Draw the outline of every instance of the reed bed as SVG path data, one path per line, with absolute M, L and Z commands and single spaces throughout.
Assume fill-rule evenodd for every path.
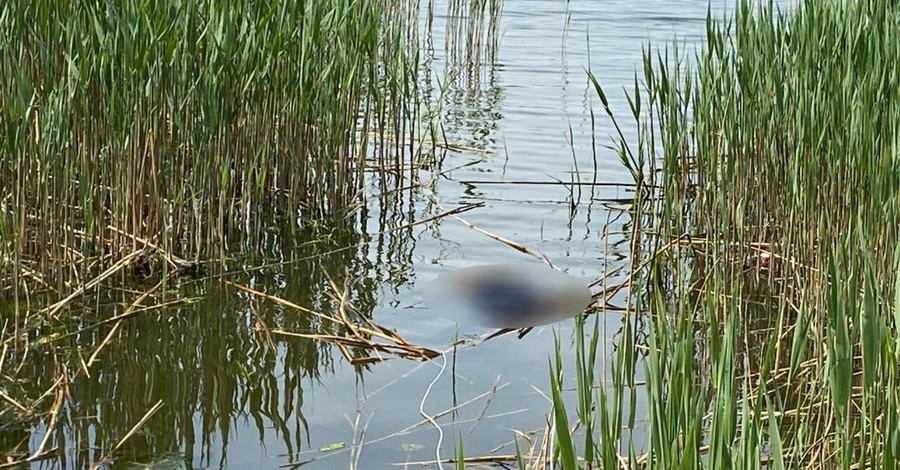
M 5 2 L 0 11 L 0 122 L 4 135 L 0 153 L 0 295 L 21 297 L 27 286 L 65 292 L 151 242 L 154 253 L 165 253 L 192 262 L 226 256 L 255 234 L 264 221 L 340 219 L 359 205 L 366 165 L 395 166 L 412 150 L 403 137 L 414 133 L 417 110 L 418 43 L 416 37 L 417 3 L 398 0 L 276 2 L 165 1 L 159 2 L 126 1 L 35 4 L 24 1 Z
M 0 282 L 0 454 L 7 455 L 0 468 L 47 459 L 65 460 L 70 449 L 94 449 L 77 455 L 81 469 L 130 452 L 123 443 L 159 409 L 139 403 L 143 393 L 172 382 L 144 372 L 146 354 L 138 350 L 143 338 L 166 342 L 169 327 L 180 332 L 165 364 L 204 363 L 197 371 L 229 360 L 217 353 L 229 344 L 271 367 L 273 342 L 268 328 L 333 333 L 305 320 L 250 316 L 259 333 L 247 332 L 240 313 L 209 326 L 190 316 L 162 326 L 153 322 L 190 311 L 211 292 L 205 280 L 176 279 L 175 273 L 199 274 L 209 264 L 245 272 L 251 264 L 300 263 L 291 256 L 299 250 L 316 250 L 304 280 L 316 284 L 327 259 L 344 270 L 364 260 L 365 192 L 379 173 L 409 167 L 419 109 L 418 2 L 398 0 L 271 2 L 181 0 L 59 3 L 36 3 L 14 0 L 0 6 Z M 196 383 L 183 389 L 183 404 L 163 403 L 161 421 L 171 423 L 204 409 L 210 421 L 231 419 L 240 409 L 209 407 L 199 390 L 216 379 L 200 375 Z M 290 340 L 304 345 L 288 355 L 310 376 L 329 371 L 332 352 L 315 341 Z M 374 242 L 393 260 L 410 248 L 408 227 L 382 219 Z M 371 314 L 373 294 L 354 284 L 354 306 Z M 154 431 L 175 448 L 193 437 L 186 428 L 173 437 L 171 429 Z M 227 372 L 236 395 L 250 372 L 238 367 Z M 300 392 L 297 380 L 267 384 L 269 391 Z M 294 289 L 315 309 L 319 285 Z M 104 396 L 103 387 L 117 380 L 127 396 Z M 407 202 L 398 196 L 380 202 L 385 213 Z M 102 408 L 100 420 L 73 418 Z M 94 442 L 85 428 L 94 425 L 103 430 Z M 167 377 L 178 372 L 156 364 L 155 372 Z M 27 435 L 43 427 L 37 444 Z M 152 375 L 161 382 L 137 385 Z
M 894 1 L 878 0 L 802 2 L 785 14 L 771 4 L 741 0 L 732 19 L 708 20 L 706 47 L 690 61 L 677 49 L 645 54 L 643 81 L 637 79 L 629 100 L 641 140 L 628 143 L 620 132 L 617 143 L 623 163 L 631 170 L 640 191 L 632 206 L 632 269 L 629 303 L 611 362 L 611 384 L 596 385 L 598 324 L 576 336 L 577 353 L 574 404 L 563 391 L 572 380 L 561 376 L 559 358 L 552 368 L 555 446 L 553 457 L 564 468 L 897 468 L 900 451 L 900 339 L 900 244 L 900 113 L 896 104 L 900 95 L 900 10 Z M 601 85 L 591 77 L 601 103 L 616 125 Z

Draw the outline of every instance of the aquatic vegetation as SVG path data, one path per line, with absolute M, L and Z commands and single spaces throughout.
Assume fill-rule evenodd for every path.
M 198 279 L 199 275 L 240 269 L 231 279 L 280 295 L 284 271 L 276 262 L 309 270 L 291 294 L 311 303 L 309 307 L 334 312 L 325 278 L 353 277 L 350 296 L 361 315 L 371 315 L 374 286 L 364 282 L 408 262 L 408 226 L 391 219 L 391 230 L 366 235 L 365 187 L 408 162 L 417 150 L 414 137 L 419 109 L 418 3 L 401 0 L 277 2 L 203 1 L 37 3 L 13 0 L 0 6 L 0 452 L 12 459 L 65 459 L 71 448 L 92 448 L 79 453 L 77 466 L 86 467 L 124 453 L 139 454 L 141 444 L 123 446 L 130 429 L 158 410 L 141 401 L 174 383 L 183 371 L 205 371 L 170 394 L 173 402 L 145 430 L 161 437 L 160 447 L 189 448 L 195 437 L 190 425 L 175 433 L 170 425 L 189 422 L 200 413 L 208 423 L 226 423 L 241 413 L 275 415 L 276 398 L 263 403 L 255 387 L 281 398 L 287 408 L 302 403 L 301 379 L 330 371 L 331 351 L 315 340 L 291 340 L 294 346 L 284 357 L 297 372 L 260 385 L 256 379 L 274 366 L 275 346 L 268 329 L 314 332 L 322 337 L 340 330 L 297 315 L 259 312 L 254 301 L 233 300 L 228 304 L 234 315 L 213 320 L 196 316 L 200 298 L 226 291 L 217 279 Z M 373 266 L 359 249 L 364 238 L 378 245 L 395 266 Z M 212 409 L 205 385 L 232 396 L 236 403 Z M 379 198 L 384 212 L 405 204 L 408 192 Z M 237 353 L 253 359 L 253 367 L 228 359 Z M 34 433 L 29 439 L 18 439 L 21 426 Z
M 35 4 L 23 1 L 7 1 L 0 9 L 0 125 L 5 135 L 0 152 L 0 295 L 20 297 L 26 285 L 65 292 L 68 284 L 84 282 L 138 250 L 148 250 L 128 262 L 133 265 L 164 257 L 162 269 L 177 269 L 214 258 L 220 259 L 247 243 L 269 221 L 313 221 L 356 216 L 367 165 L 396 166 L 413 150 L 406 137 L 415 131 L 418 68 L 417 5 L 401 0 L 221 3 L 198 0 L 148 3 L 136 1 Z
M 577 418 L 584 440 L 569 437 L 558 367 L 553 369 L 558 460 L 564 468 L 897 468 L 900 431 L 900 344 L 897 339 L 900 316 L 900 171 L 900 114 L 895 104 L 900 97 L 900 47 L 900 11 L 893 1 L 868 0 L 803 2 L 786 14 L 770 4 L 741 1 L 732 21 L 708 20 L 706 48 L 688 62 L 681 51 L 645 55 L 642 84 L 637 78 L 629 100 L 641 141 L 615 143 L 641 190 L 633 204 L 632 269 L 629 309 L 617 338 L 610 385 L 597 387 L 590 375 L 597 347 L 578 337 Z M 612 120 L 604 90 L 591 75 L 599 99 Z M 587 336 L 596 342 L 597 327 Z
M 268 233 L 260 253 L 278 252 L 283 262 L 245 260 L 249 267 L 224 277 L 172 277 L 166 281 L 130 282 L 120 287 L 109 281 L 51 321 L 38 314 L 30 315 L 17 340 L 11 321 L 4 323 L 0 361 L 0 453 L 15 461 L 39 455 L 48 464 L 86 468 L 105 460 L 116 464 L 146 459 L 162 453 L 174 452 L 193 462 L 228 454 L 234 443 L 213 438 L 217 435 L 239 435 L 245 417 L 263 433 L 269 425 L 279 429 L 266 443 L 301 452 L 313 432 L 307 422 L 309 390 L 344 366 L 340 354 L 347 354 L 361 373 L 373 360 L 368 357 L 383 341 L 393 354 L 413 349 L 409 345 L 388 343 L 398 336 L 389 330 L 370 327 L 377 300 L 375 279 L 388 276 L 387 270 L 403 270 L 401 256 L 390 266 L 374 264 L 357 248 L 360 234 L 350 228 L 330 233 L 330 240 L 301 244 L 292 243 L 289 226 L 278 233 Z M 136 433 L 118 444 L 159 399 L 164 403 Z M 0 305 L 2 318 L 16 318 L 10 304 Z M 56 409 L 56 392 L 66 390 Z M 74 308 L 83 302 L 93 308 Z

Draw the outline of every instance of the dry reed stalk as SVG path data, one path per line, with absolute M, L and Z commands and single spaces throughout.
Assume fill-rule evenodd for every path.
M 10 404 L 23 413 L 30 413 L 30 410 L 5 393 L 2 391 L 0 391 L 0 398 L 1 398 Z
M 469 204 L 456 208 L 445 211 L 439 214 L 409 223 L 393 228 L 387 230 L 383 233 L 405 229 L 415 226 L 424 224 L 447 217 L 451 217 L 474 209 L 484 207 L 484 202 L 478 202 Z
M 488 464 L 503 466 L 511 462 L 515 462 L 518 457 L 513 454 L 511 455 L 483 456 L 467 457 L 461 460 L 462 461 L 452 458 L 445 459 L 440 462 L 433 460 L 427 460 L 396 463 L 392 463 L 391 466 L 407 466 L 411 465 L 418 466 L 433 466 L 439 463 L 444 463 L 448 464 L 455 463 L 461 463 L 465 465 Z
M 488 237 L 520 252 L 529 255 L 545 262 L 552 268 L 556 268 L 546 255 L 537 250 L 532 249 L 514 241 L 488 231 L 477 226 L 457 216 L 452 215 L 453 218 L 459 221 L 471 229 L 476 231 Z
M 471 434 L 480 422 L 489 408 L 498 389 L 498 385 L 500 380 L 500 376 L 498 376 L 495 381 L 491 388 L 483 406 L 479 412 L 476 416 L 475 420 L 472 424 L 467 431 L 467 434 Z
M 188 261 L 170 253 L 151 241 L 126 232 L 112 225 L 107 225 L 107 229 L 125 237 L 147 248 L 151 249 L 158 254 L 171 266 L 180 272 L 195 267 L 196 263 Z
M 372 419 L 372 415 L 361 428 L 359 425 L 361 413 L 358 409 L 356 416 L 356 418 L 352 425 L 354 432 L 354 437 L 351 445 L 350 470 L 355 470 L 359 468 L 359 462 L 365 442 L 366 433 L 369 423 Z
M 385 360 L 382 356 L 358 358 L 354 358 L 345 347 L 357 347 L 372 353 L 385 353 L 408 359 L 428 360 L 438 356 L 439 352 L 426 348 L 413 345 L 392 330 L 380 326 L 368 319 L 363 320 L 369 327 L 361 326 L 349 318 L 346 312 L 349 302 L 344 295 L 336 295 L 340 300 L 338 311 L 339 317 L 330 316 L 300 306 L 275 296 L 224 280 L 222 282 L 243 291 L 272 301 L 304 313 L 310 314 L 350 330 L 348 335 L 305 334 L 272 329 L 273 334 L 316 340 L 338 345 L 345 358 L 353 364 L 357 365 Z M 386 343 L 375 342 L 369 339 L 373 337 L 386 341 Z M 333 285 L 333 289 L 338 289 Z
M 272 330 L 274 334 L 326 342 L 347 347 L 356 347 L 375 354 L 384 353 L 407 359 L 429 360 L 439 356 L 439 352 L 427 348 L 403 344 L 393 344 L 377 343 L 361 337 L 354 337 L 333 335 L 311 334 L 305 334 L 276 330 Z M 352 357 L 346 357 L 351 364 L 357 365 L 384 361 L 388 359 L 382 356 L 357 358 Z M 350 351 L 341 350 L 346 356 Z
M 131 252 L 108 268 L 102 273 L 81 287 L 72 292 L 63 299 L 39 311 L 42 314 L 46 313 L 47 315 L 52 317 L 73 300 L 95 287 L 108 278 L 121 271 L 137 258 L 144 255 L 146 252 L 145 248 Z
M 102 467 L 112 459 L 113 454 L 145 424 L 163 405 L 163 401 L 159 399 L 151 408 L 147 410 L 139 421 L 123 436 L 119 439 L 114 447 L 105 455 L 99 459 L 91 466 L 91 470 L 96 470 Z
M 45 342 L 54 342 L 86 332 L 107 324 L 120 321 L 136 315 L 140 313 L 145 313 L 177 306 L 180 305 L 199 301 L 202 297 L 187 297 L 176 299 L 152 305 L 132 308 L 121 314 L 102 320 L 77 330 L 61 335 Z M 133 303 L 132 307 L 136 307 Z
M 126 310 L 118 319 L 113 327 L 104 338 L 101 343 L 94 351 L 87 362 L 85 372 L 94 363 L 102 350 L 107 346 L 118 331 L 124 320 L 133 315 L 135 308 L 152 293 L 165 284 L 165 278 L 156 285 L 139 296 Z
M 58 378 L 51 390 L 55 390 L 55 399 L 50 411 L 50 419 L 45 429 L 45 434 L 34 453 L 28 458 L 24 460 L 30 462 L 35 460 L 47 453 L 46 448 L 56 426 L 57 421 L 64 402 L 64 388 L 60 385 L 67 384 L 68 380 L 64 371 L 60 373 Z

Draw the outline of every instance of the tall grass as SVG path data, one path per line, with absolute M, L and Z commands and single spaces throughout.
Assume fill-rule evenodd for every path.
M 415 34 L 417 3 L 398 0 L 271 2 L 188 0 L 50 3 L 13 0 L 0 5 L 0 126 L 4 133 L 0 152 L 0 293 L 27 279 L 61 291 L 149 241 L 187 260 L 221 256 L 255 231 L 263 214 L 290 221 L 340 215 L 358 205 L 367 155 L 377 157 L 377 164 L 396 163 L 408 150 L 403 137 L 415 130 L 418 55 Z
M 647 421 L 624 420 L 622 427 L 595 424 L 579 453 L 581 462 L 561 458 L 562 468 L 612 468 L 624 461 L 631 468 L 896 468 L 900 447 L 900 339 L 900 243 L 900 67 L 900 10 L 894 1 L 875 0 L 803 2 L 788 12 L 742 0 L 731 21 L 708 20 L 706 48 L 689 64 L 682 53 L 645 54 L 643 88 L 629 98 L 640 142 L 618 141 L 622 157 L 643 189 L 634 204 L 635 231 L 630 309 L 618 338 L 611 387 L 595 389 L 578 376 L 578 416 L 582 422 L 609 423 L 609 416 L 639 412 Z M 577 441 L 560 435 L 561 456 L 572 454 Z M 643 368 L 646 384 L 637 386 L 635 365 Z M 642 389 L 647 405 L 638 403 L 635 387 Z M 579 350 L 579 366 L 593 350 Z M 607 103 L 601 86 L 594 82 L 602 102 Z M 555 394 L 558 413 L 562 398 Z

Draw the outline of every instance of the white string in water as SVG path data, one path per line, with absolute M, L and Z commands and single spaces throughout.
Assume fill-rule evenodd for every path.
M 433 387 L 443 374 L 446 367 L 447 361 L 445 352 L 441 351 L 442 364 L 439 372 L 438 373 L 428 386 L 421 400 L 419 410 L 421 415 L 437 429 L 438 433 L 438 438 L 436 446 L 435 455 L 439 470 L 443 470 L 441 455 L 441 449 L 443 437 L 443 431 L 441 427 L 431 415 L 427 414 L 424 410 L 425 401 L 429 395 Z

